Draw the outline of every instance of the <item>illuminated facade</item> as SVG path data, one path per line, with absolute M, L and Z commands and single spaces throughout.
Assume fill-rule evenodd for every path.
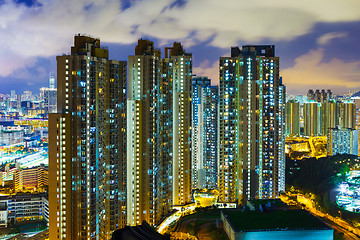
M 155 223 L 156 196 L 154 191 L 156 183 L 154 168 L 156 154 L 155 152 L 157 140 L 156 132 L 158 113 L 156 110 L 158 97 L 161 97 L 155 89 L 160 80 L 160 72 L 161 64 L 160 51 L 155 50 L 152 42 L 145 40 L 139 40 L 135 50 L 135 56 L 129 56 L 129 94 L 127 102 L 127 171 L 127 223 L 130 225 L 139 225 L 144 220 L 151 224 Z
M 322 103 L 321 104 L 321 134 L 322 136 L 326 136 L 329 132 L 330 128 L 335 128 L 338 126 L 339 122 L 339 104 L 334 101 L 326 101 Z
M 304 103 L 303 111 L 304 121 L 304 135 L 307 136 L 317 136 L 321 135 L 321 120 L 320 116 L 321 112 L 321 104 L 317 102 L 313 101 L 311 102 Z
M 193 106 L 192 115 L 193 119 L 192 130 L 192 188 L 207 189 L 217 189 L 217 143 L 218 123 L 217 119 L 218 113 L 218 86 L 211 86 L 210 83 L 211 80 L 206 77 L 197 77 L 192 79 L 193 89 L 193 100 L 192 102 Z
M 32 188 L 32 189 L 44 186 L 48 186 L 48 169 L 47 169 L 43 166 L 39 166 L 31 168 L 19 169 L 18 169 L 14 172 L 13 176 L 14 184 L 14 188 L 16 192 L 20 192 L 26 189 Z
M 358 130 L 346 128 L 330 128 L 327 137 L 327 147 L 328 155 L 332 156 L 338 154 L 347 154 L 358 155 Z
M 315 93 L 314 91 L 310 89 L 307 94 L 308 101 L 310 101 L 323 102 L 332 100 L 332 91 L 328 89 L 326 92 L 323 88 L 321 91 L 318 89 L 315 90 Z
M 169 59 L 173 66 L 173 100 L 172 113 L 173 131 L 172 135 L 173 149 L 172 156 L 173 154 L 173 205 L 184 205 L 191 202 L 191 145 L 192 103 L 192 54 L 185 52 L 180 43 L 174 43 L 174 44 L 169 53 Z
M 58 113 L 49 115 L 49 189 L 50 213 L 49 233 L 51 239 L 110 239 L 112 230 L 125 226 L 126 222 L 126 178 L 125 174 L 126 168 L 126 63 L 108 59 L 108 50 L 100 47 L 100 40 L 88 36 L 78 35 L 74 39 L 75 43 L 71 50 L 71 55 L 57 56 Z
M 57 111 L 57 89 L 45 88 L 40 88 L 40 93 L 43 98 L 44 102 L 45 113 L 47 114 L 50 113 L 56 113 Z
M 326 136 L 329 132 L 331 128 L 338 128 L 336 127 L 355 129 L 356 123 L 356 105 L 351 101 L 338 102 L 331 100 L 325 100 L 321 102 L 317 102 L 313 100 L 309 102 L 304 103 L 303 113 L 304 117 L 304 136 Z
M 135 56 L 129 56 L 129 91 L 127 115 L 128 134 L 127 139 L 127 156 L 128 160 L 127 185 L 127 218 L 129 226 L 140 224 L 144 220 L 153 225 L 157 223 L 162 217 L 171 211 L 173 205 L 183 205 L 190 202 L 191 193 L 190 178 L 191 107 L 191 73 L 192 65 L 191 54 L 185 53 L 180 43 L 174 43 L 173 47 L 166 49 L 165 59 L 161 59 L 160 51 L 154 49 L 153 42 L 146 40 L 139 40 L 135 50 Z
M 286 115 L 285 113 L 286 119 L 286 125 L 285 123 L 286 128 L 285 133 L 287 137 L 299 136 L 300 134 L 300 103 L 294 100 L 288 100 L 286 104 Z
M 53 73 L 50 73 L 49 80 L 49 88 L 52 89 L 56 89 L 55 84 L 55 73 L 51 72 Z
M 285 188 L 285 88 L 279 75 L 279 58 L 275 56 L 275 47 L 272 45 L 260 46 L 243 46 L 241 50 L 237 48 L 232 48 L 231 58 L 220 58 L 220 77 L 219 122 L 219 183 L 220 201 L 242 202 L 248 199 L 276 198 Z
M 339 125 L 343 128 L 350 128 L 355 129 L 356 123 L 356 104 L 352 101 L 345 101 L 342 103 L 340 103 L 340 123 Z
M 3 222 L 0 222 L 0 226 L 5 223 L 12 222 L 18 224 L 23 224 L 29 222 L 38 221 L 42 221 L 49 222 L 49 202 L 46 194 L 15 194 L 17 195 L 0 196 L 0 218 Z M 3 227 L 7 227 L 6 223 Z
M 219 93 L 218 137 L 218 178 L 219 202 L 236 202 L 238 198 L 238 189 L 242 186 L 241 175 L 241 160 L 239 160 L 239 112 L 239 97 L 238 74 L 238 58 L 232 54 L 232 57 L 221 57 L 219 64 L 219 72 L 220 76 Z

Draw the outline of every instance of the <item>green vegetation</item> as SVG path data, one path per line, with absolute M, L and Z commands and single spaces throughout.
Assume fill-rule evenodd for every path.
M 339 184 L 345 180 L 347 171 L 349 173 L 350 168 L 359 167 L 359 160 L 357 156 L 345 154 L 343 155 L 336 155 L 317 159 L 315 158 L 304 159 L 300 161 L 294 160 L 287 158 L 286 163 L 286 181 L 287 189 L 291 191 L 295 188 L 303 194 L 312 196 L 317 208 L 321 209 L 321 211 L 328 213 L 333 216 L 339 216 L 339 210 L 343 218 L 352 222 L 356 226 L 359 221 L 359 214 L 345 211 L 337 206 L 335 200 L 335 196 L 332 192 L 336 189 Z
M 357 156 L 349 155 L 337 155 L 329 157 L 321 158 L 317 159 L 315 158 L 304 159 L 300 161 L 296 161 L 287 159 L 286 165 L 287 169 L 286 174 L 287 172 L 286 178 L 287 184 L 306 191 L 313 192 L 311 193 L 322 195 L 326 192 L 333 189 L 333 187 L 344 180 L 345 180 L 345 174 L 349 171 L 349 167 L 354 166 L 357 162 Z
M 207 207 L 203 208 L 196 208 L 196 213 L 182 217 L 177 223 L 176 229 L 181 232 L 185 232 L 198 238 L 204 237 L 207 239 L 220 240 L 224 240 L 228 239 L 227 235 L 222 229 L 218 229 L 216 223 L 216 222 L 221 220 L 221 210 L 211 207 Z
M 245 231 L 261 229 L 287 229 L 310 228 L 308 229 L 317 228 L 328 228 L 322 221 L 303 210 L 283 210 L 271 211 L 266 213 L 262 213 L 257 211 L 247 211 L 245 212 L 228 210 L 224 210 L 224 214 L 228 216 L 228 218 L 231 223 L 233 227 L 239 231 Z

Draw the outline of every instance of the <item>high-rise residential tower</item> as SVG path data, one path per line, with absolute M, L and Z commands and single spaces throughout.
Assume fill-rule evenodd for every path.
M 56 88 L 55 85 L 55 73 L 51 72 L 49 78 L 49 88 L 51 89 L 55 89 Z
M 220 58 L 220 73 L 219 138 L 219 181 L 220 201 L 244 202 L 249 199 L 259 199 L 276 198 L 285 188 L 285 157 L 284 153 L 285 139 L 285 88 L 279 75 L 279 58 L 275 56 L 275 45 L 258 45 L 256 46 L 243 46 L 242 49 L 232 47 L 231 58 Z
M 156 111 L 157 104 L 160 96 L 157 91 L 157 87 L 160 81 L 161 58 L 159 50 L 154 49 L 153 42 L 145 40 L 139 40 L 135 50 L 135 56 L 128 56 L 129 64 L 129 75 L 127 109 L 127 125 L 128 129 L 127 138 L 127 200 L 127 221 L 129 225 L 139 225 L 144 220 L 151 224 L 155 224 L 156 202 L 156 198 L 154 190 L 157 183 L 154 170 L 156 157 L 157 141 L 161 136 L 156 136 L 158 115 L 158 111 Z
M 109 51 L 100 47 L 100 40 L 82 35 L 76 35 L 74 45 L 71 49 L 71 55 L 57 56 L 57 65 L 58 113 L 49 115 L 49 192 L 50 212 L 49 229 L 50 239 L 110 239 L 112 231 L 126 225 L 126 194 L 125 190 L 126 184 L 126 144 L 126 62 L 122 62 L 108 59 Z
M 238 72 L 239 62 L 232 49 L 231 57 L 221 57 L 219 62 L 220 68 L 219 102 L 219 107 L 218 124 L 219 128 L 218 141 L 218 178 L 219 200 L 221 202 L 235 202 L 242 196 L 239 196 L 239 188 L 242 188 L 242 183 L 241 179 L 242 175 L 241 165 L 242 161 L 239 157 L 239 89 Z
M 190 149 L 191 135 L 191 78 L 192 60 L 191 54 L 185 53 L 180 43 L 174 43 L 173 47 L 166 48 L 164 60 L 161 56 L 160 51 L 155 49 L 153 42 L 146 40 L 139 40 L 135 50 L 135 56 L 129 56 L 129 89 L 127 119 L 128 128 L 127 145 L 128 170 L 127 175 L 127 219 L 129 225 L 136 225 L 145 220 L 152 225 L 158 223 L 161 218 L 171 211 L 173 205 L 183 205 L 190 202 L 191 186 L 190 187 L 191 161 Z
M 175 42 L 172 48 L 169 48 L 169 60 L 173 67 L 173 88 L 172 92 L 173 100 L 172 114 L 173 128 L 172 138 L 173 146 L 173 205 L 184 205 L 191 202 L 191 144 L 192 106 L 192 53 L 186 53 L 181 44 Z
M 312 100 L 312 101 L 304 103 L 303 113 L 304 119 L 304 135 L 307 136 L 317 136 L 321 135 L 321 120 L 320 116 L 321 112 L 321 104 Z
M 285 132 L 286 136 L 291 136 L 289 137 L 295 136 L 299 136 L 300 134 L 300 104 L 298 101 L 294 100 L 290 100 L 286 102 L 286 115 L 285 113 L 286 121 L 286 125 L 285 123 L 286 128 Z
M 340 109 L 339 107 L 339 103 L 335 103 L 337 102 L 333 100 L 328 100 L 321 103 L 321 129 L 320 133 L 322 136 L 326 136 L 331 128 L 335 128 L 338 126 L 339 122 L 339 113 Z
M 16 101 L 16 94 L 15 90 L 11 90 L 10 101 Z
M 308 101 L 310 101 L 323 102 L 332 100 L 332 94 L 331 90 L 328 89 L 326 92 L 325 89 L 322 89 L 321 91 L 318 89 L 317 88 L 315 92 L 311 89 L 309 89 L 307 95 Z
M 192 105 L 193 105 L 192 115 L 193 120 L 192 127 L 192 188 L 207 189 L 217 189 L 217 147 L 218 123 L 217 119 L 218 115 L 218 86 L 211 86 L 210 83 L 211 80 L 206 77 L 196 77 L 192 79 L 193 89 Z
M 343 128 L 348 128 L 355 129 L 356 123 L 356 105 L 352 100 L 350 101 L 345 101 L 342 103 L 340 103 L 340 123 L 339 125 Z

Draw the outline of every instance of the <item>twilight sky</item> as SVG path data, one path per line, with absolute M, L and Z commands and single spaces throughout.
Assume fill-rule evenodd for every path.
M 141 37 L 155 42 L 156 47 L 162 49 L 176 41 L 182 42 L 187 52 L 193 53 L 193 74 L 206 75 L 213 79 L 214 83 L 218 83 L 218 60 L 220 56 L 229 56 L 231 46 L 239 46 L 249 44 L 276 44 L 276 55 L 280 57 L 281 74 L 289 94 L 305 94 L 308 89 L 331 89 L 338 94 L 360 89 L 360 0 L 172 0 L 0 0 L 0 93 L 10 93 L 11 88 L 21 92 L 28 90 L 38 93 L 40 87 L 48 85 L 49 72 L 56 72 L 56 55 L 68 54 L 73 43 L 73 35 L 79 33 L 86 33 L 101 39 L 102 45 L 109 48 L 111 59 L 126 60 L 128 55 L 133 55 L 137 39 Z

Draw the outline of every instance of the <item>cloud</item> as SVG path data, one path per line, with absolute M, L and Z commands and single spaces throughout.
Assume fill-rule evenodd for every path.
M 193 74 L 195 74 L 197 76 L 206 76 L 210 78 L 211 80 L 211 85 L 218 85 L 219 83 L 219 63 L 220 62 L 216 61 L 211 65 L 209 61 L 208 60 L 204 60 L 198 67 L 193 67 Z
M 342 38 L 347 36 L 348 34 L 345 32 L 332 32 L 325 34 L 321 36 L 317 39 L 317 43 L 320 45 L 324 45 L 329 43 L 332 40 L 336 38 Z
M 163 43 L 175 40 L 185 42 L 185 48 L 204 42 L 216 47 L 225 48 L 243 41 L 256 43 L 265 39 L 274 41 L 279 40 L 291 40 L 299 36 L 309 33 L 315 24 L 321 22 L 344 22 L 360 20 L 360 2 L 356 0 L 316 0 L 291 1 L 285 0 L 260 0 L 254 1 L 220 0 L 205 0 L 187 1 L 182 4 L 174 4 L 175 0 L 135 0 L 127 1 L 124 6 L 120 0 L 39 0 L 31 7 L 16 3 L 11 0 L 0 1 L 0 63 L 4 64 L 0 69 L 0 76 L 6 76 L 18 68 L 34 64 L 38 57 L 47 57 L 69 52 L 72 42 L 71 35 L 78 33 L 87 33 L 101 38 L 102 42 L 119 43 L 125 44 L 134 43 L 139 37 L 146 36 L 162 39 Z
M 315 50 L 311 50 L 307 53 L 297 58 L 293 67 L 284 69 L 280 72 L 283 77 L 283 80 L 288 89 L 290 94 L 304 94 L 309 89 L 323 89 L 323 88 L 336 90 L 335 93 L 339 93 L 360 88 L 360 61 L 346 62 L 336 58 L 331 59 L 329 62 L 324 62 L 324 49 L 319 49 Z

